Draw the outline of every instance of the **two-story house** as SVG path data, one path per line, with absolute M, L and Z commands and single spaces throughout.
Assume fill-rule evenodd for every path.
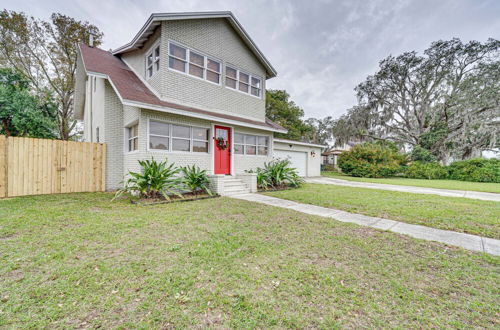
M 112 51 L 107 51 L 83 44 L 79 47 L 76 78 L 75 111 L 77 118 L 83 120 L 85 141 L 107 143 L 107 166 L 106 181 L 107 189 L 119 188 L 127 171 L 139 171 L 138 160 L 153 158 L 173 162 L 179 166 L 195 164 L 209 172 L 213 177 L 222 175 L 243 176 L 246 171 L 261 167 L 275 156 L 286 156 L 298 160 L 302 175 L 319 175 L 321 147 L 290 141 L 273 139 L 273 132 L 287 132 L 284 128 L 265 118 L 265 92 L 266 80 L 276 76 L 276 71 L 230 11 L 229 12 L 152 14 L 131 42 Z

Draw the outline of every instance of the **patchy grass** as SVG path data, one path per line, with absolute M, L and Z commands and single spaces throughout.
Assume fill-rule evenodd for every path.
M 500 183 L 492 183 L 472 182 L 452 180 L 430 180 L 420 179 L 398 178 L 362 178 L 349 176 L 338 172 L 328 171 L 322 171 L 322 176 L 330 177 L 349 181 L 366 182 L 386 184 L 401 185 L 423 187 L 443 189 L 476 191 L 483 192 L 500 193 Z
M 436 243 L 416 240 L 404 236 L 306 215 L 293 211 L 224 198 L 142 207 L 123 201 L 110 203 L 110 194 L 69 194 L 0 200 L 0 327 L 13 328 L 182 328 L 186 327 L 251 328 L 312 328 L 359 327 L 444 328 L 499 327 L 500 258 L 470 252 Z
M 500 203 L 491 201 L 483 201 L 463 198 L 447 197 L 423 194 L 416 194 L 373 189 L 317 184 L 306 184 L 301 188 L 289 191 L 265 193 L 272 196 L 309 204 L 339 209 L 351 212 L 390 219 L 442 229 L 451 230 L 500 239 Z

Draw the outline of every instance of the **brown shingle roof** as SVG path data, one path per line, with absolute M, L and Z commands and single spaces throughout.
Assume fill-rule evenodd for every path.
M 223 119 L 237 121 L 243 123 L 255 125 L 265 128 L 286 131 L 286 129 L 266 118 L 265 122 L 243 118 L 236 116 L 223 114 L 180 105 L 174 103 L 163 101 L 156 96 L 139 78 L 119 57 L 113 55 L 109 52 L 98 48 L 90 47 L 84 44 L 80 44 L 80 51 L 85 67 L 88 72 L 93 72 L 107 75 L 118 92 L 122 99 L 135 102 L 144 103 L 150 105 L 164 107 L 184 111 L 188 113 L 205 115 Z

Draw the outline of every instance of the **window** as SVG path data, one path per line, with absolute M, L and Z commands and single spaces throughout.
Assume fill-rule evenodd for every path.
M 152 149 L 165 150 L 169 150 L 169 139 L 170 125 L 162 122 L 151 121 L 149 129 L 149 148 Z
M 261 82 L 259 78 L 252 77 L 251 80 L 251 94 L 255 96 L 260 97 L 261 89 Z
M 265 136 L 246 135 L 238 133 L 235 133 L 234 140 L 234 154 L 257 155 L 261 155 L 266 156 L 268 155 L 268 151 L 269 137 Z
M 238 90 L 244 93 L 249 93 L 252 95 L 261 98 L 261 78 L 245 73 L 238 70 L 229 66 L 226 66 L 225 85 L 230 88 Z
M 203 152 L 207 153 L 208 151 L 208 138 L 209 130 L 204 128 L 198 128 L 194 127 L 192 128 L 193 148 L 193 152 Z
M 156 72 L 160 70 L 160 45 L 155 46 L 152 51 L 147 54 L 146 59 L 146 74 L 148 78 L 152 77 L 152 75 Z
M 128 149 L 129 153 L 131 151 L 138 150 L 138 124 L 136 124 L 132 126 L 127 128 L 128 134 Z
M 204 55 L 173 43 L 169 43 L 169 68 L 181 72 L 186 73 L 192 76 L 212 82 L 216 84 L 220 84 L 221 63 Z
M 208 145 L 209 129 L 205 128 L 194 127 L 172 124 L 156 121 L 150 121 L 149 126 L 149 148 L 155 150 L 167 150 L 189 152 L 208 152 Z
M 172 150 L 177 151 L 185 151 L 189 152 L 190 150 L 190 127 L 186 126 L 172 125 Z

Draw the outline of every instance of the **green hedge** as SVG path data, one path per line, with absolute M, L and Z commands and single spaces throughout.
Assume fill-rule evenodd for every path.
M 406 161 L 406 156 L 398 152 L 396 148 L 390 145 L 386 145 L 378 143 L 365 143 L 354 146 L 351 150 L 342 153 L 338 159 L 338 165 L 342 171 L 342 172 L 355 177 L 370 177 L 374 178 L 385 177 L 389 177 L 397 174 L 401 171 L 401 167 Z
M 364 143 L 355 146 L 349 151 L 342 153 L 338 159 L 338 165 L 343 173 L 356 177 L 369 177 L 373 178 L 388 177 L 398 175 L 402 175 L 409 178 L 422 179 L 449 179 L 465 181 L 484 182 L 491 182 L 500 183 L 500 159 L 487 159 L 479 158 L 454 162 L 448 166 L 443 166 L 436 162 L 422 161 L 415 161 L 406 167 L 406 155 L 399 153 L 395 145 L 380 143 Z M 420 150 L 410 156 L 422 159 L 428 159 Z M 418 152 L 420 157 L 415 157 Z
M 405 177 L 409 178 L 420 179 L 446 179 L 448 176 L 448 170 L 444 167 L 437 163 L 427 163 L 418 161 L 413 163 L 405 169 L 404 173 Z
M 489 159 L 477 158 L 468 160 L 454 162 L 448 166 L 449 178 L 451 179 L 464 181 L 487 182 L 493 182 L 500 183 L 500 159 Z

